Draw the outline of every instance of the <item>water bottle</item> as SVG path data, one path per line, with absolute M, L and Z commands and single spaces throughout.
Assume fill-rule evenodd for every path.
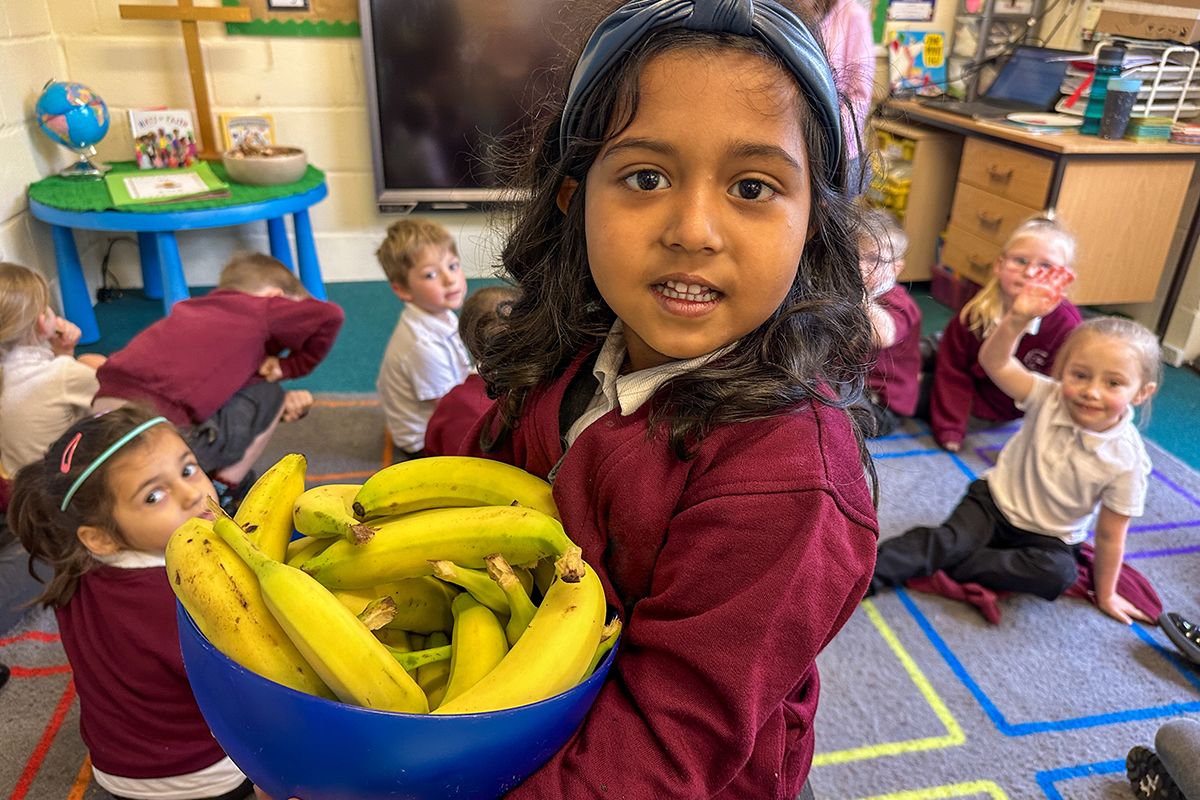
M 1088 101 L 1084 113 L 1084 118 L 1080 133 L 1087 135 L 1098 135 L 1100 128 L 1100 123 L 1103 113 L 1109 79 L 1120 76 L 1125 50 L 1120 46 L 1106 45 L 1100 48 L 1097 58 Z

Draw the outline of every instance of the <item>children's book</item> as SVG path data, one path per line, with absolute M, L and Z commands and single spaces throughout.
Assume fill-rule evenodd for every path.
M 207 163 L 200 161 L 187 168 L 157 170 L 150 172 L 110 172 L 105 177 L 107 188 L 116 208 L 131 208 L 182 201 L 192 201 L 230 196 L 229 185 L 218 178 Z
M 219 119 L 224 150 L 239 149 L 247 149 L 251 151 L 260 151 L 274 144 L 273 121 L 272 116 L 265 114 L 224 113 L 219 114 Z
M 198 161 L 198 145 L 194 131 L 193 119 L 190 111 L 185 109 L 148 108 L 129 110 L 132 139 L 134 143 L 134 156 L 139 169 L 177 168 L 190 166 Z
M 889 60 L 889 84 L 894 91 L 911 92 L 924 96 L 936 96 L 944 93 L 947 83 L 945 36 L 941 31 L 904 31 L 891 31 L 887 45 Z

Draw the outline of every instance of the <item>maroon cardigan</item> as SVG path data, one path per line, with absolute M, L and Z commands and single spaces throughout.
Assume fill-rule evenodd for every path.
M 439 400 L 426 428 L 424 450 L 430 456 L 457 454 L 463 446 L 463 441 L 493 402 L 487 395 L 485 381 L 477 374 L 471 373 L 463 383 L 454 388 Z
M 260 297 L 234 290 L 215 290 L 204 296 L 175 303 L 169 315 L 143 330 L 99 367 L 97 396 L 146 401 L 178 426 L 205 422 L 241 388 L 259 380 L 258 370 L 265 357 L 289 351 L 279 362 L 285 380 L 310 374 L 330 350 L 345 317 L 341 309 L 332 303 L 310 299 L 295 300 L 282 297 Z
M 966 434 L 969 416 L 999 423 L 1024 416 L 1010 398 L 987 377 L 977 358 L 983 340 L 970 331 L 956 314 L 946 326 L 938 351 L 932 386 L 930 414 L 933 434 L 939 443 L 961 442 Z M 1081 319 L 1078 309 L 1065 299 L 1053 312 L 1043 318 L 1037 335 L 1023 335 L 1018 344 L 1016 356 L 1028 369 L 1050 375 L 1057 350 Z
M 478 451 L 478 429 L 495 421 L 493 409 L 465 442 L 470 453 L 500 459 L 545 477 L 560 460 L 553 491 L 567 531 L 602 577 L 610 604 L 620 610 L 625 626 L 615 664 L 587 720 L 571 741 L 544 766 L 510 794 L 512 798 L 648 797 L 795 798 L 809 773 L 814 746 L 813 723 L 819 691 L 815 658 L 852 614 L 868 586 L 876 555 L 877 522 L 850 423 L 844 412 L 817 405 L 763 420 L 718 427 L 704 439 L 694 460 L 678 461 L 662 437 L 647 438 L 647 404 L 626 418 L 612 411 L 584 430 L 564 457 L 559 431 L 559 407 L 577 361 L 566 374 L 532 395 L 512 439 L 491 454 Z
M 900 416 L 912 416 L 917 406 L 921 365 L 920 344 L 922 315 L 916 303 L 903 286 L 897 285 L 878 298 L 877 302 L 891 317 L 895 325 L 896 337 L 892 346 L 878 351 L 874 364 L 868 376 L 868 387 L 879 395 L 881 404 Z

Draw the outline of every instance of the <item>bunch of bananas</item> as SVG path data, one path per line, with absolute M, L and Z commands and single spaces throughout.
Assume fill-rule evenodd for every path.
M 233 519 L 213 504 L 215 523 L 195 518 L 176 530 L 165 551 L 170 582 L 183 606 L 212 645 L 249 670 L 300 691 L 372 709 L 413 713 L 462 714 L 486 712 L 536 702 L 567 690 L 588 676 L 617 639 L 619 620 L 605 624 L 606 602 L 599 578 L 564 532 L 547 483 L 515 467 L 486 459 L 443 457 L 409 461 L 383 469 L 360 485 L 326 485 L 304 491 L 306 459 L 296 454 L 285 456 L 254 484 Z M 290 542 L 294 528 L 303 536 Z

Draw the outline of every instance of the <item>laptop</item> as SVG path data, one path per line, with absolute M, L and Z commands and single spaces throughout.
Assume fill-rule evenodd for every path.
M 1013 51 L 986 92 L 974 101 L 961 101 L 945 96 L 920 99 L 921 104 L 936 109 L 979 119 L 1003 119 L 1013 112 L 1044 112 L 1052 110 L 1061 93 L 1060 88 L 1071 60 L 1087 58 L 1087 54 L 1074 51 L 1019 45 Z

